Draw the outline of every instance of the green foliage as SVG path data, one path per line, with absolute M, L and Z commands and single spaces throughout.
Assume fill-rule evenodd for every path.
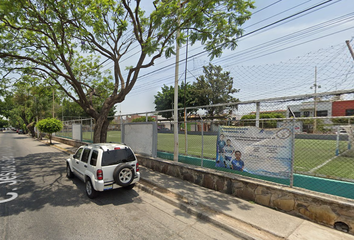
M 146 116 L 142 116 L 138 118 L 132 120 L 132 122 L 146 122 Z M 155 121 L 155 118 L 154 118 L 150 116 L 148 116 L 148 122 L 152 122 Z
M 210 64 L 204 68 L 204 75 L 198 77 L 196 82 L 191 85 L 188 82 L 185 86 L 182 81 L 178 91 L 178 108 L 184 108 L 184 98 L 186 103 L 185 107 L 199 106 L 212 105 L 212 104 L 236 102 L 239 100 L 230 95 L 239 91 L 239 90 L 233 88 L 233 79 L 230 75 L 230 72 L 223 72 L 221 67 Z M 161 91 L 155 95 L 155 110 L 162 110 L 173 109 L 174 95 L 174 87 L 164 85 Z M 218 115 L 223 113 L 226 107 L 213 107 L 212 108 L 204 107 L 202 108 L 207 110 L 210 116 Z M 172 118 L 172 112 L 161 112 L 161 115 L 166 118 Z M 184 116 L 184 112 L 179 110 L 179 117 Z M 195 110 L 188 109 L 187 113 L 194 112 Z
M 49 134 L 60 131 L 62 129 L 63 125 L 61 121 L 57 119 L 53 118 L 46 118 L 48 119 L 43 119 L 37 122 L 36 127 L 42 132 L 49 133 Z
M 154 96 L 155 98 L 154 102 L 155 106 L 155 110 L 162 110 L 173 109 L 174 107 L 174 87 L 164 85 L 161 90 L 161 92 L 159 92 Z M 189 107 L 194 106 L 193 86 L 188 83 L 186 84 L 185 85 L 183 81 L 179 87 L 178 85 L 178 108 L 183 108 L 184 106 L 184 102 L 186 103 L 185 107 Z M 169 112 L 161 112 L 161 115 L 166 118 L 170 118 L 172 117 L 172 113 L 171 111 Z M 179 117 L 185 116 L 183 111 L 179 111 Z M 195 110 L 188 109 L 187 113 L 193 112 Z
M 58 108 L 57 115 L 58 118 L 63 118 L 63 121 L 68 120 L 84 118 L 87 118 L 91 117 L 80 107 L 80 105 L 72 101 L 65 99 L 64 98 L 60 104 L 60 108 Z
M 53 94 L 53 87 L 43 84 L 39 84 L 36 78 L 32 78 L 27 75 L 23 75 L 19 80 L 19 82 L 15 83 L 12 88 L 14 92 L 6 97 L 6 107 L 11 109 L 7 111 L 7 116 L 9 117 L 11 125 L 17 128 L 23 129 L 26 132 L 30 131 L 32 136 L 35 137 L 34 128 L 35 119 L 48 117 L 52 115 L 51 108 L 53 101 L 52 102 Z M 23 79 L 26 79 L 26 82 L 22 82 Z
M 248 0 L 189 0 L 180 4 L 180 0 L 134 1 L 120 0 L 116 1 L 106 0 L 91 1 L 61 0 L 43 0 L 39 1 L 3 1 L 0 5 L 0 56 L 2 71 L 37 77 L 45 81 L 55 83 L 72 100 L 78 104 L 84 111 L 98 122 L 103 124 L 96 124 L 94 142 L 104 142 L 107 130 L 107 116 L 116 103 L 122 102 L 135 85 L 141 70 L 153 66 L 156 60 L 164 55 L 168 57 L 175 53 L 175 41 L 180 45 L 189 37 L 191 44 L 201 43 L 208 52 L 211 59 L 220 56 L 224 48 L 234 49 L 237 45 L 237 38 L 242 35 L 241 25 L 251 17 L 250 8 L 254 8 L 252 1 Z M 130 61 L 122 61 L 122 57 L 131 55 L 131 50 L 136 47 L 140 50 L 135 56 L 137 60 L 132 67 Z M 112 71 L 102 71 L 103 66 L 102 61 L 113 64 Z M 189 36 L 183 32 L 189 28 Z M 178 39 L 176 31 L 181 31 Z M 144 9 L 153 9 L 145 13 Z M 4 81 L 11 81 L 5 77 Z
M 352 119 L 344 118 L 335 118 L 331 120 L 333 121 L 332 122 L 337 125 L 343 125 L 350 124 L 350 120 Z
M 280 118 L 285 118 L 285 115 L 281 113 L 260 113 L 261 125 L 262 128 L 276 128 L 277 126 L 277 120 L 265 120 L 268 119 Z M 254 114 L 248 114 L 250 115 L 245 115 L 241 117 L 241 118 L 243 125 L 248 126 L 255 126 L 256 121 L 255 123 L 256 115 Z M 249 120 L 251 121 L 246 121 Z
M 3 117 L 9 118 L 10 114 L 10 111 L 14 108 L 13 97 L 12 99 L 13 95 L 10 93 L 7 93 L 3 99 L 0 99 L 0 115 L 5 116 Z
M 8 120 L 0 119 L 0 128 L 8 127 L 9 125 L 9 124 Z
M 260 119 L 273 118 L 285 118 L 285 115 L 281 113 L 260 113 Z M 241 117 L 241 120 L 254 119 L 256 119 L 256 115 L 254 114 L 248 114 L 250 115 L 245 115 Z
M 46 118 L 48 119 L 43 119 L 39 121 L 36 125 L 37 128 L 42 132 L 48 133 L 50 141 L 50 144 L 52 144 L 52 133 L 57 132 L 59 132 L 63 127 L 63 125 L 61 121 L 57 119 L 53 118 Z
M 311 133 L 320 132 L 325 133 L 330 131 L 330 127 L 326 125 L 322 119 L 316 119 L 316 130 L 314 129 L 315 123 L 315 119 L 309 118 L 311 119 L 305 119 L 301 120 L 303 123 L 303 131 Z
M 208 66 L 204 66 L 203 69 L 204 75 L 199 76 L 196 81 L 193 85 L 193 90 L 192 94 L 194 97 L 194 105 L 199 106 L 210 105 L 222 103 L 231 103 L 239 101 L 239 100 L 233 97 L 232 94 L 236 93 L 240 90 L 233 88 L 233 79 L 230 75 L 230 72 L 223 72 L 222 66 L 216 66 L 209 64 Z M 209 107 L 202 108 L 207 110 L 210 116 L 218 115 L 223 113 L 226 107 L 222 106 L 223 107 L 216 107 L 208 108 Z

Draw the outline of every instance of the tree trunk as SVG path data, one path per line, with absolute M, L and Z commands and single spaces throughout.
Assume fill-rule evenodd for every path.
M 31 124 L 27 125 L 27 127 L 31 134 L 32 138 L 36 138 L 35 137 L 34 125 L 30 126 L 32 125 Z
M 102 114 L 97 118 L 99 119 L 95 119 L 96 121 L 94 128 L 93 144 L 94 143 L 105 143 L 107 140 L 107 132 L 109 124 L 109 122 L 107 118 L 107 115 L 103 114 Z

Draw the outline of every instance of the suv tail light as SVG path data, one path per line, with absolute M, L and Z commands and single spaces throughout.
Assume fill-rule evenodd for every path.
M 136 166 L 136 172 L 139 172 L 139 163 L 137 163 Z
M 97 180 L 103 180 L 103 171 L 100 169 L 98 169 L 96 173 L 97 175 Z

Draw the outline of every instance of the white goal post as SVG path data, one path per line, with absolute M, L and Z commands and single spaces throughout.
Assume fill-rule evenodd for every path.
M 343 134 L 347 135 L 348 137 L 348 150 L 350 150 L 354 144 L 354 135 L 353 130 L 354 130 L 352 125 L 339 125 L 341 126 L 337 126 L 337 132 L 336 130 L 337 136 L 337 141 L 336 156 L 340 155 L 339 154 L 339 147 L 340 135 Z M 344 132 L 340 130 L 345 130 L 345 132 Z

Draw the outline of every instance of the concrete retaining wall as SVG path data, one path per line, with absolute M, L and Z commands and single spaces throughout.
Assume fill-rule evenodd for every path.
M 348 226 L 350 234 L 354 234 L 354 201 L 347 199 L 319 193 L 285 186 L 260 180 L 256 180 L 242 176 L 210 169 L 203 168 L 172 161 L 160 159 L 154 159 L 138 155 L 139 163 L 144 166 L 159 172 L 166 174 L 197 184 L 204 187 L 225 193 L 247 200 L 300 217 L 331 227 L 337 226 L 336 228 Z
M 88 143 L 85 143 L 78 141 L 70 139 L 60 137 L 52 136 L 52 139 L 56 141 L 58 141 L 65 144 L 76 147 L 79 147 L 83 145 L 85 145 Z

